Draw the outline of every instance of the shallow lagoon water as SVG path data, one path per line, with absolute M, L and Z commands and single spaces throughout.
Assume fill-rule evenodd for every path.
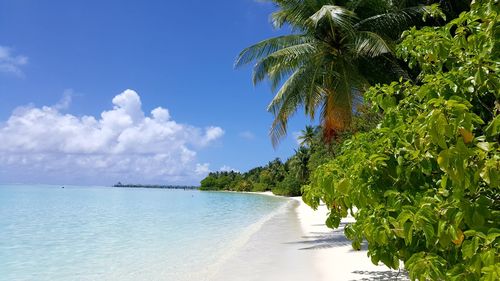
M 2 185 L 0 191 L 0 280 L 161 280 L 207 280 L 217 271 L 218 267 L 267 221 L 284 210 L 289 201 L 282 198 L 250 194 L 206 192 L 191 190 L 141 189 L 124 188 L 67 186 L 63 189 L 58 186 L 44 186 Z

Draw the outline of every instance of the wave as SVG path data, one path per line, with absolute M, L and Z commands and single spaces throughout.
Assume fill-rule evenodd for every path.
M 218 272 L 224 264 L 228 261 L 245 246 L 253 235 L 260 231 L 265 224 L 277 215 L 285 213 L 296 201 L 289 199 L 286 203 L 271 212 L 254 223 L 245 228 L 237 238 L 229 243 L 227 247 L 223 250 L 221 255 L 211 264 L 202 270 L 185 277 L 189 280 L 211 281 Z

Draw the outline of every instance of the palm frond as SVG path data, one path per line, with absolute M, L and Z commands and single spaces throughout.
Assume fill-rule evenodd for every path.
M 268 106 L 268 111 L 272 113 L 275 117 L 270 130 L 270 136 L 274 147 L 278 144 L 282 137 L 286 135 L 288 119 L 295 113 L 297 109 L 304 101 L 304 93 L 308 91 L 307 87 L 312 84 L 307 82 L 312 78 L 310 74 L 310 68 L 306 67 L 303 67 L 296 70 L 287 80 L 280 89 Z
M 303 44 L 311 41 L 311 38 L 303 35 L 286 35 L 282 36 L 276 37 L 264 40 L 258 43 L 246 48 L 239 54 L 237 59 L 235 63 L 235 67 L 239 67 L 260 58 L 265 57 L 281 49 L 286 48 L 291 46 Z
M 321 94 L 322 88 L 315 84 L 317 84 L 319 79 L 317 79 L 321 74 L 321 68 L 317 68 L 312 72 L 312 76 L 309 82 L 310 84 L 308 87 L 307 92 L 304 103 L 305 114 L 309 115 L 310 119 L 314 119 L 316 106 L 317 106 L 318 100 L 320 100 L 319 96 L 321 96 Z
M 388 53 L 380 56 L 374 57 L 359 57 L 358 59 L 360 65 L 363 65 L 363 68 L 359 70 L 363 76 L 368 78 L 370 84 L 379 83 L 389 83 L 398 80 L 402 78 L 406 80 L 411 79 L 409 75 L 407 70 L 402 67 L 394 58 L 394 55 Z
M 322 119 L 324 136 L 328 141 L 338 132 L 344 130 L 350 126 L 353 113 L 353 104 L 356 96 L 361 93 L 366 82 L 353 64 L 346 57 L 339 57 L 337 61 L 331 65 L 331 71 L 336 74 L 332 79 L 328 81 L 328 85 L 325 88 L 326 95 L 322 104 Z
M 345 33 L 351 34 L 354 33 L 353 23 L 356 16 L 353 12 L 345 8 L 339 6 L 331 5 L 325 5 L 319 10 L 311 16 L 309 18 L 310 22 L 316 27 L 321 22 L 327 20 L 333 28 L 336 28 L 341 30 Z
M 271 0 L 278 9 L 271 16 L 274 26 L 279 28 L 285 26 L 292 28 L 292 35 L 282 36 L 262 41 L 242 51 L 235 62 L 235 68 L 255 61 L 253 76 L 254 85 L 268 78 L 273 92 L 279 88 L 275 96 L 267 108 L 275 117 L 270 130 L 270 134 L 273 146 L 277 146 L 282 137 L 286 135 L 288 120 L 300 106 L 304 107 L 305 113 L 314 119 L 317 111 L 321 110 L 320 118 L 325 136 L 330 137 L 336 132 L 346 129 L 350 126 L 354 108 L 359 103 L 363 102 L 362 94 L 367 88 L 368 83 L 389 82 L 406 74 L 404 69 L 400 67 L 392 53 L 393 45 L 399 38 L 402 30 L 422 22 L 422 16 L 428 12 L 428 8 L 423 6 L 412 7 L 418 0 Z
M 412 26 L 421 21 L 423 15 L 429 12 L 429 8 L 426 6 L 415 6 L 392 11 L 385 13 L 380 14 L 366 18 L 358 22 L 353 26 L 358 30 L 362 30 L 375 32 L 379 34 L 383 34 L 390 35 L 398 34 Z
M 261 60 L 255 65 L 253 75 L 253 83 L 256 84 L 266 78 L 266 76 L 271 79 L 273 91 L 285 76 L 286 77 L 304 61 L 312 54 L 316 52 L 316 48 L 310 43 L 303 43 L 305 44 L 295 45 L 279 50 L 269 55 Z
M 281 28 L 284 24 L 288 24 L 293 30 L 302 30 L 306 28 L 309 17 L 319 10 L 322 6 L 326 5 L 331 4 L 331 0 L 277 0 L 279 1 L 274 1 L 277 5 L 280 8 L 270 16 L 273 24 L 275 28 Z
M 358 56 L 375 57 L 384 54 L 393 52 L 393 49 L 388 40 L 386 40 L 381 36 L 376 33 L 369 31 L 361 31 L 356 34 L 353 42 L 353 46 L 354 56 Z
M 394 10 L 397 6 L 402 0 L 395 1 L 381 0 L 350 0 L 345 4 L 346 8 L 352 11 L 358 15 L 362 19 Z

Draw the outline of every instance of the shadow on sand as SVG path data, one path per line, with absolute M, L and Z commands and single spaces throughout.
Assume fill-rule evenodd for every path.
M 303 240 L 286 243 L 291 244 L 304 245 L 298 250 L 315 250 L 324 249 L 347 246 L 351 246 L 351 241 L 346 238 L 343 233 L 343 230 L 335 230 L 328 232 L 311 232 L 311 235 L 303 236 Z M 409 281 L 408 274 L 404 271 L 395 271 L 388 270 L 384 271 L 353 271 L 353 273 L 360 276 L 349 281 L 373 281 L 377 280 L 382 281 L 391 281 L 395 280 L 400 281 Z M 367 251 L 367 244 L 365 241 L 361 246 L 363 251 Z M 349 251 L 357 251 L 352 249 Z
M 303 236 L 301 237 L 302 239 L 298 241 L 288 242 L 285 244 L 292 244 L 299 245 L 299 250 L 316 250 L 347 246 L 351 246 L 351 241 L 344 236 L 344 228 L 347 223 L 341 223 L 337 229 L 333 230 L 317 232 L 309 232 L 309 235 Z M 359 270 L 351 272 L 360 276 L 349 281 L 373 281 L 377 280 L 384 281 L 390 281 L 394 280 L 401 281 L 409 281 L 407 272 L 403 270 L 399 271 L 393 271 L 389 270 L 381 271 L 363 271 Z M 361 244 L 361 251 L 367 251 L 367 245 L 366 241 Z M 351 248 L 351 251 L 357 251 Z
M 394 280 L 401 281 L 408 281 L 409 279 L 406 272 L 402 271 L 392 271 L 389 270 L 385 271 L 353 271 L 353 273 L 361 275 L 359 278 L 350 280 L 351 281 L 372 281 L 376 280 L 385 281 L 390 281 Z
M 346 238 L 343 231 L 346 223 L 340 223 L 339 228 L 334 230 L 321 232 L 310 232 L 309 235 L 303 236 L 300 241 L 289 242 L 286 244 L 296 244 L 303 246 L 298 250 L 311 250 L 324 249 L 338 247 L 347 246 L 351 245 L 351 241 Z

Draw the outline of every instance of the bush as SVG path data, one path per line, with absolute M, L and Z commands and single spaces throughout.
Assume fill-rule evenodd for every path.
M 276 187 L 275 186 L 272 190 L 273 194 L 283 196 L 300 196 L 301 194 L 301 184 L 294 175 L 288 174 L 287 175 L 283 181 L 279 182 Z
M 303 200 L 315 208 L 322 199 L 331 211 L 327 221 L 329 227 L 338 227 L 341 219 L 351 212 L 357 221 L 345 227 L 345 234 L 352 242 L 354 248 L 359 249 L 362 240 L 368 240 L 368 254 L 376 265 L 379 261 L 392 268 L 398 268 L 401 259 L 413 280 L 500 280 L 500 133 L 499 54 L 498 3 L 494 0 L 474 1 L 470 12 L 464 13 L 444 27 L 405 31 L 403 42 L 398 46 L 398 54 L 413 67 L 420 67 L 419 84 L 406 81 L 371 88 L 365 98 L 385 114 L 378 128 L 369 132 L 355 135 L 342 146 L 341 153 L 332 161 L 319 167 L 313 174 L 310 185 L 304 188 Z
M 253 188 L 252 191 L 255 192 L 264 192 L 268 190 L 268 188 L 265 184 L 258 182 L 257 182 L 253 184 Z

